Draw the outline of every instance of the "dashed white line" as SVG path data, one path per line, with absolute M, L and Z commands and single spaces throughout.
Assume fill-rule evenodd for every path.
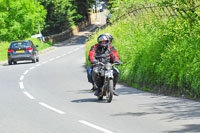
M 36 67 L 31 67 L 30 70 L 34 69 Z
M 40 102 L 39 101 L 40 106 L 41 104 L 42 106 L 47 108 L 51 110 L 60 114 L 64 114 L 66 113 L 62 111 L 48 105 L 44 103 Z
M 66 54 L 61 55 L 64 56 L 66 56 Z
M 74 52 L 73 51 L 70 51 L 66 54 L 70 54 Z
M 24 79 L 24 75 L 23 74 L 20 78 L 20 80 L 23 80 Z
M 26 70 L 24 73 L 25 76 L 29 71 L 30 70 Z
M 48 63 L 48 61 L 47 61 L 43 62 L 41 63 L 44 64 Z
M 79 122 L 83 124 L 91 127 L 104 132 L 107 133 L 115 133 L 113 132 L 108 130 L 93 124 L 85 121 L 83 120 L 79 120 Z
M 41 65 L 42 64 L 38 64 L 36 65 L 37 67 Z
M 23 82 L 19 82 L 20 88 L 23 89 L 24 89 L 24 87 Z
M 48 61 L 52 61 L 56 59 L 55 58 L 52 58 Z
M 25 91 L 22 92 L 29 98 L 33 100 L 34 99 L 36 98 L 32 96 L 32 95 Z
M 77 51 L 81 48 L 77 48 L 72 51 Z
M 62 56 L 57 56 L 56 59 L 60 58 Z
M 80 48 L 84 48 L 85 46 L 86 45 L 82 45 L 81 47 L 80 45 Z

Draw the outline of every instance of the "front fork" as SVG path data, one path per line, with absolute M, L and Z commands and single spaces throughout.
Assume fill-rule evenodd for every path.
M 104 85 L 102 87 L 100 91 L 101 91 L 100 96 L 106 95 L 106 90 L 109 89 L 109 80 L 112 79 L 113 79 L 113 70 L 107 70 L 109 71 L 105 71 Z

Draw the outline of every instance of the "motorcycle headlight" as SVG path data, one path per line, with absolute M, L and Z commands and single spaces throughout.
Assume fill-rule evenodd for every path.
M 107 70 L 111 70 L 112 69 L 112 65 L 109 63 L 108 62 L 105 66 L 105 67 Z

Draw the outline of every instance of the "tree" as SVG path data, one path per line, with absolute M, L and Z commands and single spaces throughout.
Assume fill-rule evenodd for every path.
M 33 34 L 37 33 L 39 31 L 38 26 L 40 25 L 42 30 L 46 14 L 46 11 L 43 6 L 41 6 L 38 2 L 34 3 L 34 0 L 30 1 L 24 0 L 0 0 L 0 40 L 4 41 L 8 41 L 22 39 L 29 37 Z

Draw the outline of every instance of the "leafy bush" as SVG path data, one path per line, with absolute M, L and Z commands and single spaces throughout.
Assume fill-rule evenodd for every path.
M 141 87 L 146 86 L 151 88 L 158 87 L 162 91 L 176 92 L 178 94 L 186 94 L 192 97 L 196 97 L 196 98 L 200 96 L 200 78 L 199 74 L 200 70 L 200 65 L 199 61 L 200 57 L 200 45 L 199 47 L 200 39 L 200 33 L 199 26 L 200 28 L 199 15 L 199 9 L 192 10 L 192 13 L 189 7 L 186 13 L 182 16 L 176 19 L 171 19 L 167 17 L 157 17 L 152 14 L 138 14 L 136 19 L 132 16 L 127 17 L 116 22 L 111 26 L 109 26 L 103 30 L 101 30 L 95 34 L 87 44 L 86 59 L 88 55 L 89 47 L 96 42 L 97 35 L 104 33 L 111 33 L 114 38 L 113 44 L 119 52 L 120 58 L 124 64 L 118 67 L 121 71 L 120 80 L 130 85 L 139 84 Z M 90 64 L 87 62 L 88 66 Z

